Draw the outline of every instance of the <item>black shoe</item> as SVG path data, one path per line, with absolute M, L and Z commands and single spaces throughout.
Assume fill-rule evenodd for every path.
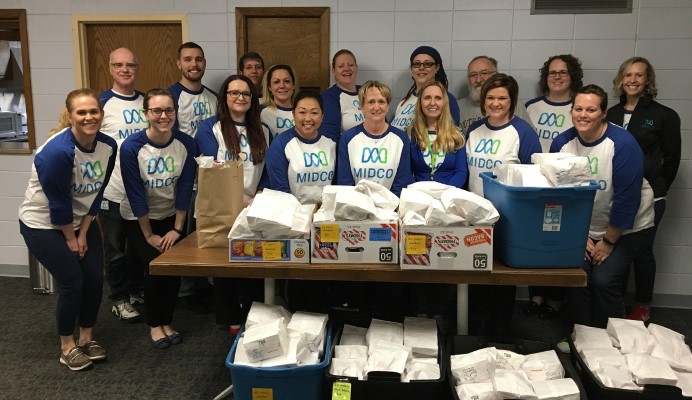
M 560 312 L 550 305 L 546 303 L 545 303 L 540 306 L 540 309 L 537 316 L 538 318 L 543 320 L 554 319 L 558 314 Z
M 200 314 L 206 314 L 210 312 L 210 308 L 208 304 L 202 299 L 196 295 L 189 295 L 184 297 L 185 306 L 191 311 Z
M 538 314 L 542 306 L 535 302 L 531 301 L 522 311 L 523 314 L 529 316 Z

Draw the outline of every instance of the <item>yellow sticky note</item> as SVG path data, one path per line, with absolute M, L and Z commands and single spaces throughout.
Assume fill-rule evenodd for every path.
M 326 243 L 339 243 L 339 224 L 323 224 L 320 229 L 321 231 L 321 242 Z
M 263 256 L 263 260 L 281 260 L 281 242 L 275 241 L 271 241 L 269 242 L 263 242 L 262 244 Z
M 252 400 L 273 400 L 273 389 L 269 388 L 252 388 Z
M 426 254 L 426 239 L 425 235 L 420 235 L 410 234 L 406 236 L 406 244 L 405 242 L 406 250 L 406 254 L 413 255 L 422 255 Z
M 332 394 L 332 400 L 351 400 L 351 384 L 352 383 L 348 382 L 337 381 L 333 383 Z

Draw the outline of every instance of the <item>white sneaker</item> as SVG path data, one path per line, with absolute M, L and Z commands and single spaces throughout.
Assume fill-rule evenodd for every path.
M 130 304 L 134 306 L 143 305 L 145 304 L 144 296 L 143 292 L 138 294 L 130 294 Z
M 125 322 L 136 322 L 140 320 L 141 316 L 132 306 L 129 302 L 125 302 L 120 304 L 112 306 L 112 312 L 116 317 Z

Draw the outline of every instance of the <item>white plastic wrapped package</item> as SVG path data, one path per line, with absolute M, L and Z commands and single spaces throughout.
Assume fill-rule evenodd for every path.
M 398 211 L 398 215 L 402 217 L 411 212 L 415 213 L 427 220 L 431 211 L 432 203 L 435 199 L 430 195 L 420 191 L 409 188 L 402 188 Z
M 670 385 L 675 385 L 677 381 L 677 377 L 666 361 L 646 354 L 626 354 L 625 357 L 628 367 L 633 374 L 635 383 L 642 386 L 647 384 Z
M 427 224 L 427 220 L 422 216 L 410 209 L 401 219 L 401 226 L 423 226 Z
M 339 344 L 342 345 L 361 345 L 367 347 L 366 338 L 367 328 L 359 327 L 347 324 L 345 324 L 342 329 L 342 333 Z
M 322 345 L 326 332 L 326 327 L 328 319 L 328 315 L 326 314 L 312 313 L 300 311 L 293 314 L 287 326 L 288 332 L 295 332 L 299 334 L 303 342 L 311 352 L 318 352 L 322 351 Z
M 495 392 L 492 382 L 482 382 L 480 383 L 474 383 L 455 386 L 456 392 L 460 400 L 502 400 L 499 394 Z
M 235 221 L 229 233 L 228 237 L 237 239 L 248 238 L 261 238 L 261 232 L 256 232 L 250 229 L 247 218 L 247 215 L 249 208 L 246 207 L 240 212 Z
M 580 400 L 580 394 L 579 389 L 573 379 L 569 378 L 561 378 L 556 380 L 536 381 L 532 381 L 531 383 L 538 400 Z
M 376 207 L 389 211 L 395 211 L 399 204 L 399 198 L 388 189 L 381 184 L 368 180 L 360 180 L 355 186 L 355 191 L 362 193 L 371 198 Z
M 612 347 L 607 349 L 603 348 L 597 348 L 593 349 L 589 348 L 584 348 L 579 351 L 580 356 L 591 371 L 594 371 L 605 366 L 623 367 L 627 365 L 624 357 L 617 348 Z
M 283 307 L 278 305 L 272 305 L 259 302 L 252 302 L 246 321 L 245 325 L 247 329 L 254 325 L 269 322 L 276 319 L 283 318 L 285 323 L 288 323 L 293 315 Z
M 520 371 L 497 369 L 494 373 L 492 381 L 496 392 L 500 395 L 500 398 L 507 399 L 537 400 L 537 398 L 530 382 L 524 371 Z
M 565 372 L 561 362 L 554 350 L 551 350 L 542 352 L 530 354 L 526 356 L 520 370 L 525 372 L 527 376 L 531 381 L 540 380 L 545 380 L 560 379 L 564 377 Z
M 674 371 L 676 375 L 677 379 L 676 386 L 680 388 L 682 391 L 683 396 L 692 397 L 692 373 L 686 373 L 682 372 Z
M 541 171 L 541 167 L 539 165 L 527 164 L 501 164 L 496 167 L 495 173 L 498 181 L 510 186 L 521 187 L 551 187 L 551 184 Z
M 647 328 L 657 342 L 652 353 L 653 356 L 663 359 L 675 370 L 688 372 L 692 372 L 692 354 L 689 347 L 684 341 L 685 337 L 681 334 L 663 326 L 652 323 L 650 323 Z
M 383 341 L 377 341 L 375 345 L 368 348 L 369 354 L 365 370 L 366 374 L 373 371 L 382 371 L 395 372 L 403 375 L 406 365 L 411 359 L 411 352 L 410 347 Z
M 262 368 L 271 367 L 292 367 L 314 363 L 314 358 L 310 356 L 311 352 L 304 343 L 301 338 L 301 335 L 297 333 L 288 333 L 288 343 L 283 355 L 277 357 L 266 359 L 262 361 Z
M 244 331 L 244 345 L 247 358 L 252 362 L 262 361 L 271 358 L 278 357 L 284 355 L 288 347 L 289 341 L 288 334 L 285 327 L 285 322 L 283 318 L 259 324 L 253 325 Z
M 335 198 L 335 203 L 334 216 L 335 220 L 360 221 L 372 218 L 377 214 L 377 210 L 372 200 L 366 195 L 362 193 L 354 191 L 353 192 L 337 191 Z
M 401 323 L 394 322 L 376 319 L 372 319 L 365 337 L 367 346 L 370 348 L 379 341 L 389 342 L 399 344 L 403 344 L 403 324 Z
M 334 358 L 345 359 L 361 359 L 366 360 L 368 351 L 367 346 L 361 345 L 335 345 L 334 348 Z
M 450 213 L 446 210 L 443 204 L 440 200 L 433 200 L 431 211 L 427 221 L 427 225 L 436 226 L 468 226 L 469 222 L 464 217 Z
M 621 353 L 626 354 L 651 354 L 656 343 L 654 338 L 646 327 L 642 321 L 614 318 L 609 318 L 606 329 L 614 346 L 620 349 Z
M 315 222 L 330 221 L 334 221 L 335 199 L 337 192 L 354 192 L 355 190 L 354 186 L 336 185 L 328 185 L 323 188 L 322 201 L 322 205 L 315 215 L 314 220 Z
M 286 230 L 292 228 L 294 217 L 294 212 L 302 205 L 293 194 L 267 189 L 256 195 L 247 213 L 248 224 L 251 230 L 258 231 Z
M 427 194 L 438 200 L 441 198 L 442 193 L 446 190 L 455 187 L 448 185 L 444 184 L 434 181 L 420 181 L 408 185 L 408 189 L 413 189 Z
M 332 358 L 330 365 L 330 374 L 336 376 L 343 376 L 356 378 L 361 381 L 365 379 L 365 375 L 366 359 L 348 359 Z
M 542 173 L 552 185 L 556 187 L 575 186 L 587 184 L 593 179 L 593 177 L 588 157 L 578 156 L 574 156 L 545 162 L 539 166 Z
M 604 386 L 617 389 L 633 390 L 640 391 L 644 388 L 634 383 L 634 378 L 626 366 L 619 368 L 612 366 L 606 366 L 593 371 L 595 376 Z
M 491 380 L 497 365 L 497 350 L 493 347 L 481 349 L 467 354 L 452 355 L 450 358 L 450 366 L 455 385 L 473 383 L 486 382 Z
M 456 188 L 451 188 L 442 193 L 441 200 L 446 210 L 451 213 L 458 215 L 464 218 L 472 225 L 490 226 L 494 224 L 500 217 L 499 213 L 490 201 L 471 192 Z
M 403 344 L 412 348 L 413 355 L 419 357 L 437 357 L 438 353 L 438 345 L 437 324 L 435 320 L 424 318 L 406 317 L 404 321 L 404 333 Z
M 406 365 L 404 374 L 401 380 L 403 382 L 409 382 L 412 380 L 439 380 L 441 376 L 440 367 L 438 364 L 424 361 L 419 361 L 419 359 L 413 359 Z
M 577 352 L 583 348 L 603 348 L 607 349 L 613 347 L 610 337 L 605 329 L 592 327 L 583 325 L 575 324 L 572 336 Z

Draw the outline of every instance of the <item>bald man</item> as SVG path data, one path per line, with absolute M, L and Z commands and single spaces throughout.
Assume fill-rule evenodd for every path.
M 119 160 L 119 156 L 110 180 L 105 190 L 99 217 L 104 236 L 104 253 L 107 282 L 110 289 L 109 298 L 112 303 L 112 313 L 123 322 L 138 322 L 142 317 L 132 305 L 133 302 L 143 302 L 143 290 L 144 274 L 143 267 L 126 254 L 126 239 L 124 229 L 124 220 L 120 214 L 120 204 L 125 197 L 125 192 L 122 180 Z M 100 98 L 104 111 L 104 116 L 101 131 L 116 139 L 118 148 L 127 137 L 136 132 L 147 128 L 147 121 L 144 116 L 143 105 L 144 94 L 135 90 L 135 83 L 138 67 L 136 56 L 128 48 L 118 48 L 110 53 L 109 62 L 109 71 L 113 79 L 112 88 L 102 93 Z

